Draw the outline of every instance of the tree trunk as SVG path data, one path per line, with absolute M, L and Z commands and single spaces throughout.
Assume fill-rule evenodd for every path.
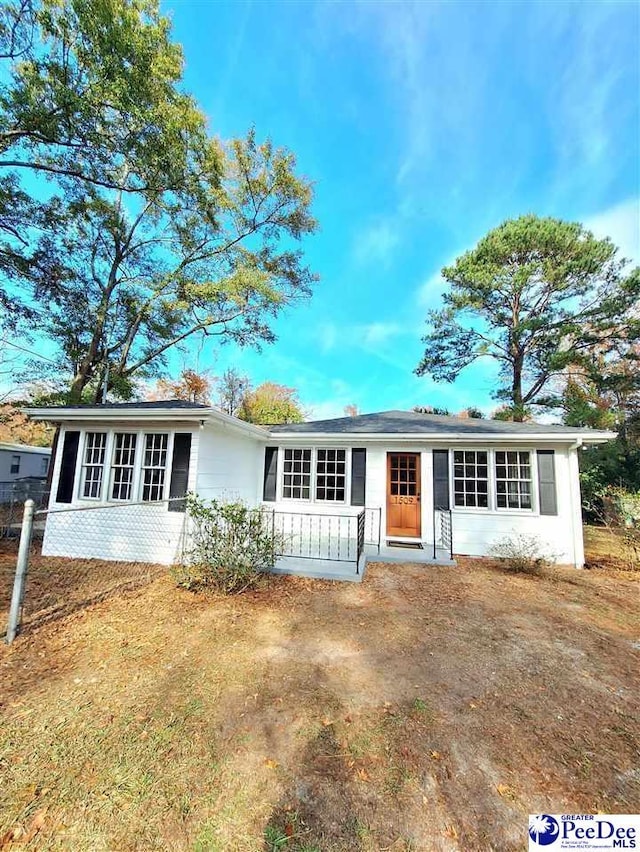
M 513 419 L 516 422 L 523 422 L 524 418 L 524 410 L 522 388 L 523 356 L 520 354 L 514 359 L 513 366 L 512 399 Z
M 70 404 L 76 404 L 81 402 L 83 391 L 90 379 L 89 371 L 89 367 L 83 363 L 78 369 L 71 383 L 68 396 Z
M 520 294 L 515 292 L 512 306 L 512 326 L 510 330 L 510 351 L 512 358 L 513 369 L 512 386 L 512 406 L 513 420 L 516 422 L 523 422 L 524 418 L 524 411 L 522 387 L 522 376 L 524 364 L 524 353 L 522 349 L 520 331 Z

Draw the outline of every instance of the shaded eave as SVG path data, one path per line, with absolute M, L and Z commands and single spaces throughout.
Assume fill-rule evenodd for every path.
M 223 425 L 258 440 L 267 441 L 269 436 L 268 430 L 240 420 L 214 408 L 195 408 L 158 407 L 148 408 L 122 407 L 80 406 L 76 407 L 37 407 L 23 409 L 33 420 L 46 421 L 57 424 L 90 422 L 121 423 L 125 422 L 184 423 L 204 425 L 208 423 Z

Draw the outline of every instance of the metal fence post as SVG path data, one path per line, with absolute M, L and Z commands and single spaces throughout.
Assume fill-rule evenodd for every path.
M 29 552 L 33 527 L 34 503 L 32 499 L 25 500 L 16 570 L 6 636 L 6 644 L 11 644 L 15 638 L 21 618 L 21 611 L 24 594 L 28 565 Z
M 435 561 L 437 552 L 436 547 L 437 534 L 436 530 L 437 516 L 435 505 L 434 504 L 433 515 L 433 558 Z

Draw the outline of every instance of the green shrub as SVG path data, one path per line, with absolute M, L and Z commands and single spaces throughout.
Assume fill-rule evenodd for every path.
M 606 526 L 618 533 L 623 559 L 630 570 L 640 570 L 640 492 L 632 492 L 622 488 L 610 488 L 605 492 L 604 501 L 604 521 Z
M 195 495 L 187 495 L 186 508 L 189 530 L 188 541 L 181 564 L 174 566 L 172 572 L 178 586 L 194 590 L 210 587 L 228 594 L 241 592 L 256 585 L 263 571 L 274 567 L 280 543 L 278 535 L 274 534 L 271 515 L 259 508 L 252 508 L 241 502 L 205 501 Z
M 625 528 L 622 532 L 622 543 L 623 557 L 626 563 L 626 567 L 630 570 L 640 570 L 640 525 Z
M 581 490 L 585 520 L 589 523 L 602 523 L 603 502 L 610 488 L 624 484 L 625 488 L 631 493 L 640 491 L 640 447 L 637 436 L 631 442 L 624 441 L 620 438 L 595 447 L 590 447 L 579 454 Z
M 534 575 L 539 574 L 542 568 L 551 564 L 555 561 L 554 555 L 545 551 L 538 537 L 519 533 L 514 533 L 494 543 L 489 554 L 499 561 L 504 569 L 510 572 Z
M 604 494 L 604 502 L 607 519 L 614 526 L 630 528 L 635 527 L 640 527 L 640 493 L 635 493 L 622 488 L 608 488 Z

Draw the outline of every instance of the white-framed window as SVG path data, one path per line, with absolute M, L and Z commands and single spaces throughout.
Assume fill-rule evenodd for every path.
M 142 464 L 142 500 L 151 502 L 163 499 L 165 486 L 167 462 L 168 433 L 149 433 L 144 435 L 144 450 Z
M 119 501 L 132 500 L 133 492 L 136 446 L 138 437 L 136 433 L 115 433 L 113 446 L 111 470 L 111 482 L 110 499 Z
M 41 475 L 45 477 L 48 473 L 49 467 L 49 463 L 50 461 L 48 457 L 45 457 L 41 458 Z
M 12 455 L 11 458 L 10 474 L 19 474 L 20 471 L 21 457 L 20 455 Z
M 317 501 L 336 502 L 345 502 L 346 488 L 346 449 L 317 449 L 316 454 L 316 474 L 315 495 Z
M 531 456 L 530 451 L 495 451 L 496 509 L 516 509 L 529 510 L 533 509 L 532 498 L 532 479 Z
M 282 494 L 283 499 L 310 500 L 311 492 L 311 465 L 312 449 L 285 448 L 284 453 Z
M 488 452 L 484 450 L 453 450 L 453 463 L 454 507 L 469 507 L 487 509 L 489 504 Z
M 85 436 L 85 442 L 82 468 L 80 493 L 83 498 L 92 499 L 100 499 L 101 495 L 105 461 L 107 433 L 101 432 L 87 432 Z
M 281 487 L 281 498 L 285 500 L 295 500 L 328 503 L 346 503 L 348 491 L 347 450 L 336 448 L 284 448 L 282 452 Z

